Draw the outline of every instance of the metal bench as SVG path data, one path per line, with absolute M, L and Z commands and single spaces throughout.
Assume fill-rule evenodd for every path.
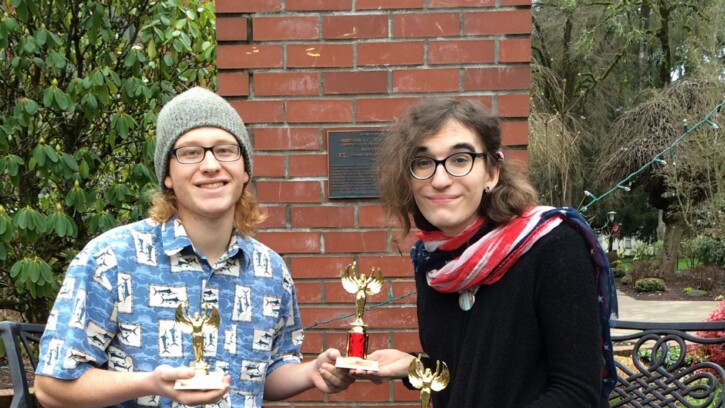
M 625 345 L 632 347 L 630 365 L 614 361 L 619 371 L 617 385 L 610 395 L 609 403 L 611 407 L 703 407 L 725 407 L 725 395 L 722 391 L 722 387 L 725 382 L 725 370 L 721 366 L 709 361 L 693 362 L 688 356 L 688 347 L 699 345 L 717 344 L 725 346 L 725 336 L 710 338 L 699 337 L 700 332 L 725 332 L 725 321 L 713 322 L 662 323 L 623 321 L 612 321 L 612 337 L 615 347 Z
M 31 408 L 36 405 L 32 396 L 26 372 L 26 368 L 32 368 L 34 370 L 37 366 L 37 347 L 45 326 L 44 324 L 21 323 L 4 321 L 0 323 L 0 338 L 4 344 L 8 361 L 13 386 L 12 399 L 9 406 L 11 408 Z M 26 366 L 26 358 L 30 363 L 31 367 Z

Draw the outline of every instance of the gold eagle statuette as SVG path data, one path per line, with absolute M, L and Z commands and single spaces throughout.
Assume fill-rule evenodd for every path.
M 364 324 L 362 319 L 365 307 L 367 296 L 379 293 L 383 285 L 382 273 L 380 268 L 371 267 L 371 274 L 368 276 L 359 273 L 356 261 L 346 267 L 342 274 L 341 279 L 344 289 L 348 292 L 355 295 L 355 319 L 352 326 L 363 326 Z
M 449 370 L 445 362 L 436 361 L 436 369 L 434 373 L 428 368 L 424 368 L 419 354 L 418 357 L 412 361 L 408 368 L 408 380 L 415 388 L 420 390 L 420 398 L 421 408 L 428 408 L 430 403 L 431 395 L 431 391 L 440 391 L 446 388 L 450 379 L 450 375 Z

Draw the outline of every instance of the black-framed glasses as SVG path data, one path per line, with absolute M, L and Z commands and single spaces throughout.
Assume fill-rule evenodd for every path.
M 472 152 L 458 152 L 450 155 L 443 159 L 439 160 L 425 156 L 416 156 L 411 160 L 409 168 L 411 174 L 415 179 L 424 180 L 431 178 L 436 172 L 438 165 L 442 165 L 448 174 L 455 177 L 463 177 L 470 173 L 476 158 L 486 156 L 485 152 L 480 153 Z
M 175 148 L 171 150 L 171 155 L 175 157 L 178 162 L 182 164 L 193 164 L 202 162 L 206 156 L 206 152 L 210 151 L 218 162 L 232 162 L 238 160 L 241 156 L 241 146 L 236 144 L 222 144 L 208 147 L 202 146 L 186 146 Z

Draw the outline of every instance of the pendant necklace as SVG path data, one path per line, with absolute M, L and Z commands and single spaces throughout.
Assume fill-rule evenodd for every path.
M 459 307 L 464 311 L 469 311 L 473 306 L 475 302 L 475 294 L 479 288 L 477 285 L 476 287 L 469 289 L 464 290 L 459 293 Z

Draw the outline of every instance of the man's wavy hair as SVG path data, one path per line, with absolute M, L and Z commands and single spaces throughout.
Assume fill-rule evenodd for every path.
M 424 218 L 415 202 L 412 191 L 409 165 L 423 139 L 438 132 L 448 120 L 454 120 L 470 129 L 480 137 L 488 154 L 482 157 L 489 172 L 499 169 L 499 182 L 489 193 L 484 194 L 478 210 L 480 215 L 497 223 L 504 223 L 522 215 L 525 210 L 536 204 L 538 198 L 535 190 L 520 167 L 514 165 L 507 160 L 497 161 L 491 154 L 501 148 L 501 131 L 498 118 L 487 111 L 483 106 L 470 100 L 450 98 L 425 98 L 410 107 L 391 127 L 382 141 L 378 155 L 376 164 L 381 202 L 385 211 L 399 221 L 403 227 L 402 235 L 406 235 L 411 229 L 411 215 L 417 228 L 428 231 L 438 230 Z
M 267 217 L 266 213 L 258 204 L 254 196 L 245 188 L 240 199 L 236 202 L 234 217 L 234 225 L 237 231 L 242 237 L 246 238 L 252 235 L 257 225 L 263 222 Z M 149 216 L 158 223 L 165 223 L 173 216 L 178 213 L 178 206 L 177 199 L 173 190 L 164 187 L 162 191 L 156 191 L 152 197 L 152 205 L 149 211 Z

